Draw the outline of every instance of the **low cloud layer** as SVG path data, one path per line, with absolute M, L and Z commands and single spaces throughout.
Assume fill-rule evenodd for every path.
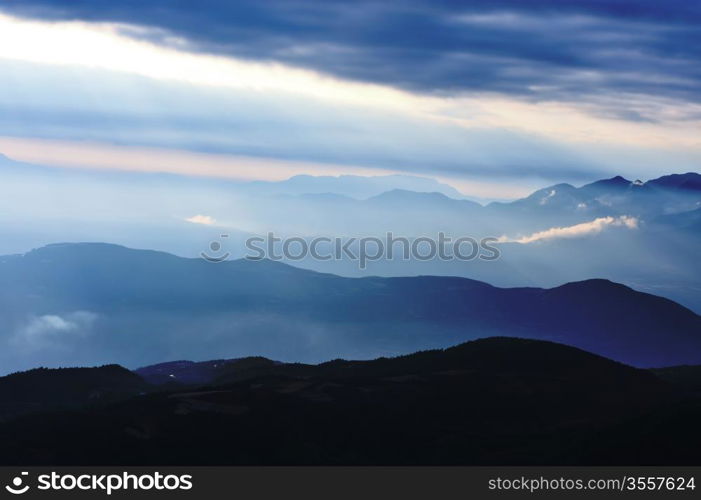
M 99 315 L 88 311 L 76 311 L 63 315 L 51 314 L 32 316 L 16 329 L 11 340 L 17 347 L 32 350 L 36 350 L 51 347 L 58 347 L 67 342 L 82 338 L 90 334 L 91 328 Z
M 592 221 L 565 227 L 555 227 L 526 236 L 515 238 L 503 236 L 498 241 L 504 243 L 509 242 L 527 244 L 539 241 L 566 238 L 573 238 L 597 234 L 609 227 L 624 227 L 630 229 L 636 229 L 638 226 L 638 218 L 625 216 L 615 217 L 610 216 L 598 218 Z

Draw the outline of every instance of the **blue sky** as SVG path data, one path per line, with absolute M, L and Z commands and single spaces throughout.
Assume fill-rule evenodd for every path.
M 428 175 L 451 183 L 469 195 L 501 198 L 519 196 L 548 182 L 582 182 L 617 174 L 643 179 L 673 172 L 698 170 L 701 157 L 701 3 L 685 1 L 493 1 L 489 2 L 413 1 L 184 1 L 152 0 L 145 2 L 8 0 L 0 5 L 0 151 L 17 160 L 66 166 L 152 170 L 247 179 L 282 179 L 298 173 L 323 174 L 358 173 L 365 175 L 402 172 Z

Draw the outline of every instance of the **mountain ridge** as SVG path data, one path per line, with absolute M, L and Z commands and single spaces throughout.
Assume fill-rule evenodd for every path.
M 546 289 L 530 287 L 502 288 L 467 278 L 437 276 L 348 278 L 305 270 L 274 261 L 235 260 L 215 264 L 199 259 L 187 259 L 156 251 L 144 251 L 106 244 L 66 244 L 38 249 L 11 259 L 0 259 L 0 277 L 14 293 L 0 293 L 0 306 L 48 319 L 39 324 L 43 327 L 76 323 L 76 312 L 88 311 L 100 329 L 94 334 L 74 338 L 82 343 L 81 349 L 102 338 L 120 355 L 133 357 L 127 345 L 117 345 L 107 339 L 128 338 L 137 345 L 152 345 L 148 358 L 161 357 L 160 350 L 180 349 L 183 354 L 192 349 L 204 356 L 208 353 L 191 332 L 215 328 L 218 349 L 232 358 L 258 353 L 274 359 L 306 361 L 336 355 L 364 358 L 385 352 L 393 354 L 448 345 L 476 338 L 500 335 L 557 341 L 589 350 L 637 366 L 701 362 L 701 317 L 675 302 L 602 279 L 591 279 Z
M 229 465 L 454 464 L 600 464 L 615 462 L 635 447 L 608 447 L 610 439 L 625 440 L 628 433 L 619 431 L 614 438 L 602 438 L 609 432 L 639 418 L 660 419 L 656 414 L 671 405 L 689 404 L 688 394 L 648 371 L 636 369 L 576 348 L 550 342 L 515 338 L 488 338 L 447 348 L 365 361 L 331 361 L 315 365 L 291 364 L 253 365 L 250 370 L 234 370 L 211 383 L 199 386 L 169 386 L 102 405 L 90 405 L 65 411 L 42 411 L 0 423 L 0 463 L 70 465 L 87 462 L 97 465 L 206 464 Z M 695 451 L 695 442 L 668 440 L 664 460 L 675 462 Z M 654 453 L 647 452 L 630 463 L 646 463 Z M 665 436 L 665 429 L 648 433 L 651 440 Z M 609 453 L 603 461 L 590 458 L 605 450 Z

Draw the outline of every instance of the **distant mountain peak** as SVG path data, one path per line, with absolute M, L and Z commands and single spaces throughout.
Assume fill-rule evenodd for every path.
M 58 243 L 52 243 L 39 247 L 33 249 L 26 253 L 25 256 L 31 256 L 49 253 L 57 254 L 68 253 L 76 255 L 80 253 L 84 253 L 108 255 L 125 255 L 129 254 L 134 255 L 157 255 L 155 254 L 170 257 L 176 257 L 166 252 L 154 250 L 132 248 L 117 244 L 100 242 L 60 242 Z
M 420 192 L 402 189 L 393 189 L 367 199 L 366 202 L 381 204 L 398 205 L 404 205 L 414 208 L 418 207 L 425 208 L 454 208 L 469 209 L 473 208 L 477 209 L 483 207 L 479 203 L 465 199 L 458 199 L 452 198 L 441 192 Z
M 602 190 L 603 189 L 616 189 L 625 188 L 629 187 L 632 183 L 631 181 L 619 175 L 608 179 L 599 180 L 583 186 L 579 189 L 583 191 L 588 191 L 594 189 Z
M 567 289 L 590 290 L 619 290 L 632 291 L 632 289 L 626 285 L 602 278 L 592 278 L 584 280 L 566 283 L 550 289 L 550 290 Z
M 348 174 L 336 176 L 317 176 L 306 174 L 299 174 L 282 181 L 252 181 L 247 186 L 261 192 L 270 194 L 305 195 L 313 194 L 332 193 L 356 199 L 367 199 L 378 195 L 384 192 L 396 189 L 421 193 L 438 192 L 455 199 L 462 199 L 466 197 L 453 187 L 430 177 L 402 174 L 371 176 L 352 175 Z
M 431 199 L 452 199 L 442 193 L 438 192 L 419 192 L 403 189 L 399 189 L 397 188 L 378 194 L 371 199 L 407 198 L 416 199 L 418 198 L 423 199 L 433 198 Z
M 670 189 L 679 189 L 691 191 L 701 191 L 701 174 L 694 172 L 689 172 L 682 174 L 672 174 L 664 176 L 649 181 L 645 184 L 648 185 Z

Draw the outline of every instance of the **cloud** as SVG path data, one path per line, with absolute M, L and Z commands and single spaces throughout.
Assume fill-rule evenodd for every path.
M 8 137 L 0 136 L 0 150 L 13 159 L 27 163 L 72 168 L 88 168 L 96 170 L 118 170 L 144 172 L 164 172 L 182 175 L 214 177 L 242 180 L 282 180 L 298 174 L 313 172 L 318 175 L 362 174 L 388 174 L 396 172 L 386 170 L 335 164 L 299 161 L 270 157 L 263 157 L 197 152 L 180 149 L 118 146 L 98 142 L 76 141 L 65 141 Z
M 67 341 L 82 338 L 90 333 L 90 329 L 99 316 L 95 313 L 87 311 L 75 311 L 64 315 L 50 314 L 30 317 L 16 329 L 10 341 L 16 346 L 33 350 L 54 346 L 59 346 Z
M 556 227 L 534 233 L 530 235 L 517 238 L 510 238 L 506 236 L 499 237 L 499 242 L 504 243 L 511 242 L 527 244 L 539 241 L 564 238 L 573 238 L 591 235 L 599 233 L 608 227 L 624 227 L 630 229 L 636 229 L 638 226 L 638 218 L 623 215 L 619 217 L 601 217 L 589 222 L 582 223 L 566 227 Z
M 556 191 L 557 190 L 553 189 L 549 192 L 548 192 L 546 196 L 545 196 L 540 200 L 539 201 L 539 205 L 545 205 L 548 201 L 548 200 L 556 195 Z
M 337 79 L 322 75 L 317 72 L 285 65 L 204 54 L 156 44 L 149 40 L 135 40 L 124 35 L 123 27 L 107 24 L 69 23 L 53 24 L 23 20 L 0 14 L 0 58 L 63 66 L 81 66 L 129 73 L 145 77 L 213 87 L 264 92 L 283 92 L 293 95 L 313 96 L 318 99 L 385 108 L 400 108 L 409 113 L 414 100 L 410 94 L 392 87 Z
M 260 61 L 273 61 L 316 70 L 345 79 L 378 83 L 424 92 L 494 91 L 544 100 L 579 100 L 617 93 L 673 96 L 697 102 L 701 99 L 699 64 L 701 56 L 696 49 L 701 41 L 701 8 L 697 1 L 671 0 L 663 3 L 644 0 L 547 0 L 451 1 L 409 0 L 400 2 L 365 0 L 350 3 L 344 0 L 330 0 L 323 2 L 277 0 L 224 2 L 216 0 L 153 0 L 146 2 L 99 0 L 72 2 L 64 0 L 27 0 L 3 4 L 5 11 L 40 19 L 119 23 L 123 25 L 122 32 L 132 37 L 153 40 L 163 45 Z M 636 117 L 621 110 L 621 116 Z
M 16 160 L 57 165 L 185 173 L 195 175 L 278 179 L 305 172 L 316 175 L 410 173 L 435 176 L 479 196 L 506 198 L 509 194 L 473 188 L 488 182 L 523 184 L 529 189 L 547 182 L 582 182 L 619 174 L 635 177 L 655 177 L 677 169 L 695 169 L 701 156 L 701 107 L 676 96 L 610 94 L 596 72 L 581 70 L 566 78 L 578 84 L 576 102 L 531 99 L 490 84 L 482 90 L 465 88 L 455 92 L 407 86 L 395 81 L 357 78 L 287 60 L 207 50 L 193 42 L 176 43 L 158 35 L 164 29 L 126 24 L 130 17 L 107 19 L 111 24 L 94 23 L 104 14 L 97 12 L 81 21 L 61 22 L 30 21 L 0 14 L 0 123 L 2 141 L 21 152 L 5 151 Z M 534 14 L 514 13 L 507 20 L 466 16 L 452 11 L 443 13 L 440 21 L 461 24 L 460 32 L 471 32 L 464 23 L 542 25 Z M 547 75 L 525 53 L 488 64 L 521 75 L 528 71 Z M 52 3 L 57 16 L 47 15 L 38 2 L 30 15 L 53 19 L 82 19 L 74 4 Z M 458 56 L 459 68 L 474 68 L 471 53 Z M 411 70 L 408 75 L 431 73 L 432 63 L 419 61 L 422 71 Z M 37 147 L 18 147 L 17 140 L 37 141 Z M 324 19 L 309 4 L 311 22 Z M 357 15 L 366 16 L 374 7 L 364 4 Z M 596 103 L 583 97 L 592 89 L 596 89 Z M 182 7 L 162 8 L 165 18 Z M 357 10 L 332 3 L 330 9 Z M 567 18 L 570 24 L 591 22 Z M 622 113 L 639 118 L 621 120 Z M 48 140 L 63 141 L 64 145 L 42 142 Z M 264 5 L 264 15 L 275 15 Z M 299 53 L 311 53 L 296 44 Z M 353 49 L 340 58 L 353 57 Z M 205 7 L 197 12 L 211 16 Z M 381 60 L 370 68 L 385 66 Z M 665 74 L 677 78 L 675 70 Z
M 196 224 L 209 225 L 214 225 L 216 222 L 216 220 L 210 216 L 206 215 L 196 215 L 185 219 L 185 221 Z

